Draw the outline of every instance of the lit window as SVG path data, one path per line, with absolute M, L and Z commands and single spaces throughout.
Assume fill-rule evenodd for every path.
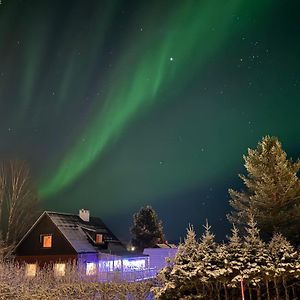
M 42 242 L 43 248 L 51 248 L 52 246 L 52 235 L 42 235 Z
M 114 269 L 114 264 L 113 260 L 103 260 L 105 261 L 100 261 L 99 263 L 99 267 L 100 271 L 105 271 L 105 272 L 109 271 L 113 271 Z
M 96 263 L 90 262 L 88 264 L 87 262 L 86 269 L 86 275 L 95 275 L 97 274 L 97 270 Z
M 114 260 L 114 271 L 120 271 L 122 268 L 122 261 L 120 260 Z
M 145 269 L 146 264 L 145 259 L 123 259 L 123 266 L 124 270 L 133 270 L 131 269 L 138 270 Z
M 102 244 L 103 242 L 103 235 L 102 234 L 98 234 L 97 232 L 96 237 L 96 244 Z
M 66 264 L 64 263 L 56 263 L 54 266 L 54 272 L 55 276 L 62 277 L 60 276 L 65 276 L 65 274 Z
M 31 277 L 35 277 L 36 275 L 37 265 L 35 264 L 26 264 L 25 271 L 26 276 Z

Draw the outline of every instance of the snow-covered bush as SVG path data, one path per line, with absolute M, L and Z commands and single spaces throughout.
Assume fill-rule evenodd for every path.
M 110 282 L 99 282 L 96 276 L 86 276 L 78 271 L 75 265 L 69 264 L 67 268 L 66 275 L 62 277 L 54 277 L 52 269 L 43 269 L 38 271 L 35 277 L 30 277 L 26 276 L 24 267 L 18 265 L 11 262 L 0 261 L 0 299 L 41 300 L 47 299 L 55 300 L 66 299 L 88 300 L 93 299 L 106 300 L 110 299 L 120 300 L 127 299 L 145 300 L 150 294 L 150 289 L 153 284 L 153 281 L 129 282 L 122 281 Z

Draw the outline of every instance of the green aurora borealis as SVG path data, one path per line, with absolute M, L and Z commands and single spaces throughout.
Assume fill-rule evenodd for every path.
M 1 158 L 16 157 L 25 159 L 30 163 L 44 207 L 53 210 L 74 211 L 83 206 L 100 216 L 122 237 L 126 236 L 132 213 L 142 205 L 150 203 L 158 210 L 170 239 L 176 239 L 183 234 L 188 222 L 200 225 L 207 216 L 217 228 L 217 233 L 223 234 L 225 214 L 228 209 L 226 189 L 237 184 L 237 173 L 242 171 L 242 154 L 265 134 L 278 135 L 290 155 L 299 157 L 300 139 L 297 121 L 299 112 L 300 26 L 296 16 L 300 6 L 296 1 L 251 1 L 231 0 L 224 2 L 215 0 L 165 1 L 29 1 L 6 0 L 0 6 L 0 64 Z

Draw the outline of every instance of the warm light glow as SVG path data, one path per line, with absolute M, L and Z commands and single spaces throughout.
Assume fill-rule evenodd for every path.
M 118 259 L 116 260 L 111 260 L 103 261 L 99 261 L 99 267 L 100 271 L 118 271 L 122 270 L 122 260 Z
M 120 271 L 122 268 L 122 261 L 120 260 L 114 260 L 114 271 Z
M 132 270 L 132 269 L 136 270 L 145 269 L 146 265 L 145 259 L 140 259 L 140 258 L 138 259 L 123 259 L 123 269 L 126 270 Z
M 54 266 L 54 272 L 55 276 L 62 277 L 60 276 L 65 276 L 65 274 L 66 264 L 64 263 L 56 263 Z
M 51 248 L 52 246 L 52 235 L 43 235 L 43 248 Z
M 26 276 L 31 277 L 35 277 L 36 275 L 37 265 L 35 264 L 26 264 L 25 271 Z
M 96 263 L 90 262 L 88 264 L 87 262 L 86 269 L 86 275 L 95 275 L 97 274 L 97 270 Z
M 96 244 L 102 244 L 103 242 L 103 235 L 101 234 L 96 234 Z
M 108 260 L 106 261 L 100 261 L 99 263 L 99 267 L 101 271 L 113 271 L 113 268 L 114 264 L 113 260 Z

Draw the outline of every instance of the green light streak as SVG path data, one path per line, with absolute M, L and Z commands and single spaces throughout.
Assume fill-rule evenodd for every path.
M 41 182 L 39 192 L 43 198 L 52 196 L 71 184 L 99 158 L 107 146 L 119 137 L 130 124 L 133 119 L 146 112 L 159 102 L 163 101 L 160 97 L 165 90 L 175 87 L 183 87 L 185 83 L 192 79 L 195 72 L 199 72 L 200 68 L 212 54 L 219 50 L 230 33 L 234 15 L 244 8 L 242 1 L 232 0 L 222 4 L 218 0 L 204 2 L 193 1 L 177 4 L 176 9 L 165 22 L 162 31 L 169 32 L 162 40 L 158 39 L 156 33 L 136 36 L 125 43 L 133 46 L 125 48 L 116 67 L 111 74 L 110 81 L 110 88 L 106 95 L 104 106 L 94 108 L 95 114 L 91 121 L 81 133 L 70 152 L 66 154 L 52 174 Z M 67 75 L 62 90 L 63 99 L 67 98 L 69 86 Z M 259 10 L 263 4 L 253 6 Z M 81 142 L 84 136 L 85 142 Z M 173 62 L 169 59 L 173 57 Z

